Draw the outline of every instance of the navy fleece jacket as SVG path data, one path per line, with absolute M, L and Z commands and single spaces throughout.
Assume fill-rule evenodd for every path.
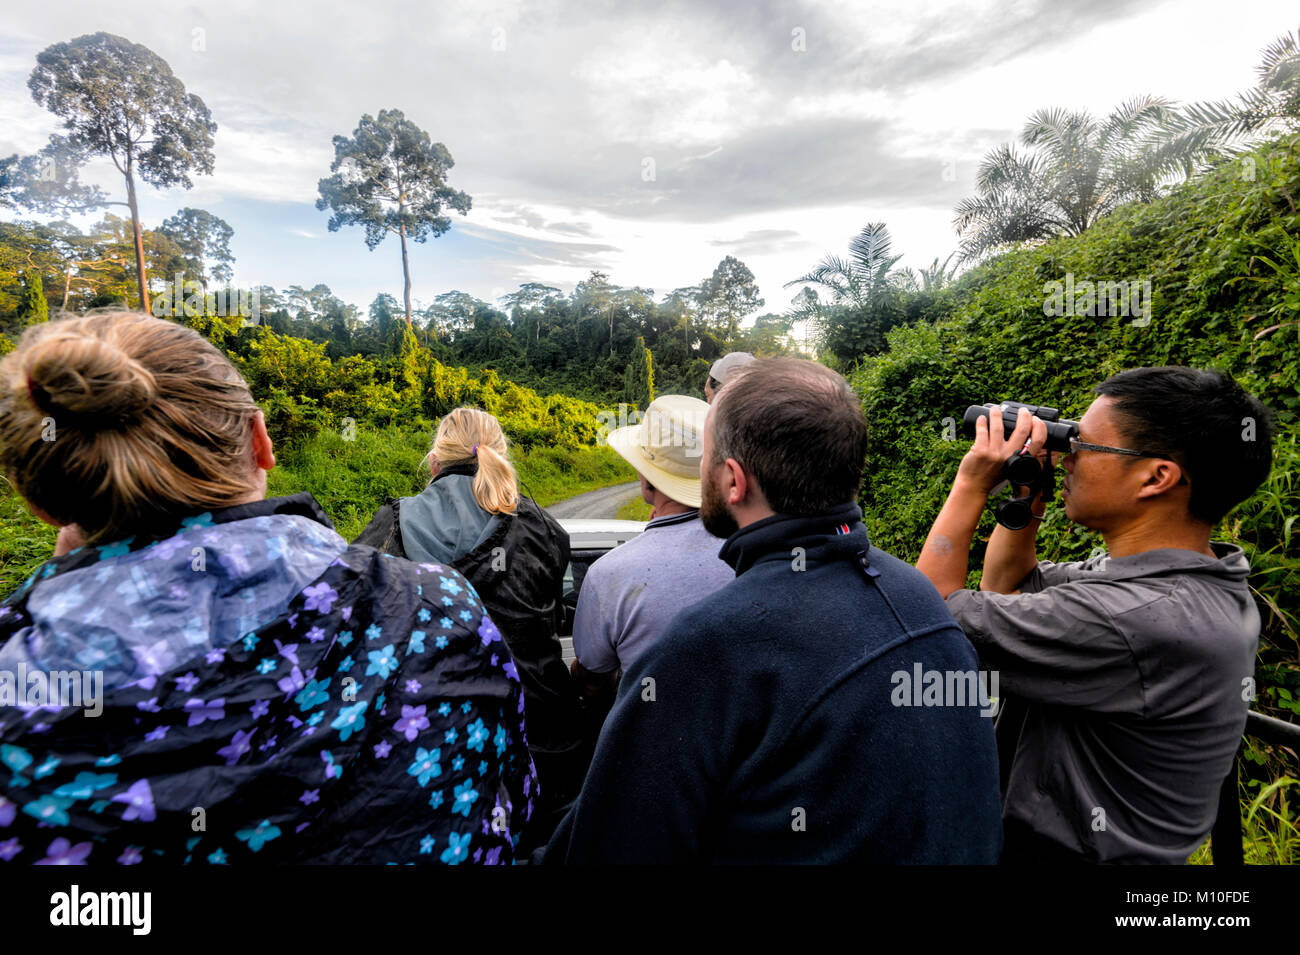
M 662 640 L 640 657 L 624 675 L 582 792 L 542 856 L 547 863 L 997 863 L 1001 844 L 998 768 L 992 721 L 976 706 L 894 706 L 899 672 L 978 670 L 976 655 L 932 586 L 915 568 L 870 545 L 855 502 L 810 517 L 773 516 L 746 526 L 728 538 L 719 555 L 736 569 L 737 579 L 675 616 Z

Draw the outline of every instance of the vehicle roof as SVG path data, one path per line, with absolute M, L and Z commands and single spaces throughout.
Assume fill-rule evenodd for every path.
M 582 549 L 586 548 L 613 547 L 632 539 L 644 531 L 647 522 L 615 519 L 559 518 L 558 523 L 568 532 L 572 548 Z

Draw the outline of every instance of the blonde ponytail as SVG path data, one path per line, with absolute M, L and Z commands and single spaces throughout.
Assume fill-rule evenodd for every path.
M 440 422 L 430 457 L 437 460 L 442 467 L 478 463 L 472 487 L 476 503 L 491 514 L 514 513 L 519 500 L 517 473 L 507 456 L 508 448 L 506 438 L 497 419 L 489 413 L 474 408 L 460 407 L 448 413 Z

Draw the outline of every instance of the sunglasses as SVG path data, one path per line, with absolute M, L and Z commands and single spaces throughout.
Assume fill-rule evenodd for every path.
M 1118 454 L 1135 457 L 1171 460 L 1168 455 L 1145 451 L 1093 444 L 1081 441 L 1076 436 L 1069 439 L 1070 454 L 1076 454 L 1081 450 Z M 1187 478 L 1184 473 L 1180 478 L 1179 484 L 1187 484 Z

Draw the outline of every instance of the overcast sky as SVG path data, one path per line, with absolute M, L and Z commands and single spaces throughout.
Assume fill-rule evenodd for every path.
M 327 231 L 328 214 L 314 209 L 318 180 L 329 174 L 334 134 L 351 134 L 362 114 L 395 107 L 447 147 L 456 162 L 448 181 L 474 198 L 469 216 L 454 215 L 451 232 L 412 248 L 413 296 L 423 304 L 454 288 L 491 300 L 531 280 L 568 289 L 596 268 L 619 284 L 651 287 L 658 295 L 700 281 L 728 254 L 741 258 L 756 274 L 769 311 L 785 311 L 795 290 L 781 287 L 829 253 L 844 254 L 850 238 L 870 221 L 885 221 L 906 264 L 919 267 L 956 249 L 950 210 L 972 187 L 979 159 L 990 149 L 1013 138 L 1033 110 L 1056 105 L 1104 114 L 1126 99 L 1148 92 L 1181 101 L 1227 97 L 1253 84 L 1262 47 L 1300 24 L 1294 1 L 1050 0 L 1001 3 L 875 2 L 531 2 L 527 3 L 277 2 L 234 0 L 205 4 L 47 0 L 6 6 L 0 17 L 0 155 L 37 151 L 59 123 L 34 103 L 25 85 L 40 49 L 85 33 L 109 31 L 151 48 L 208 105 L 217 124 L 215 173 L 186 189 L 142 189 L 142 217 L 151 228 L 183 206 L 203 207 L 231 223 L 238 284 L 323 284 L 364 309 L 381 290 L 402 296 L 400 249 L 394 237 L 368 252 L 361 228 Z M 84 174 L 124 198 L 123 182 L 105 159 Z

